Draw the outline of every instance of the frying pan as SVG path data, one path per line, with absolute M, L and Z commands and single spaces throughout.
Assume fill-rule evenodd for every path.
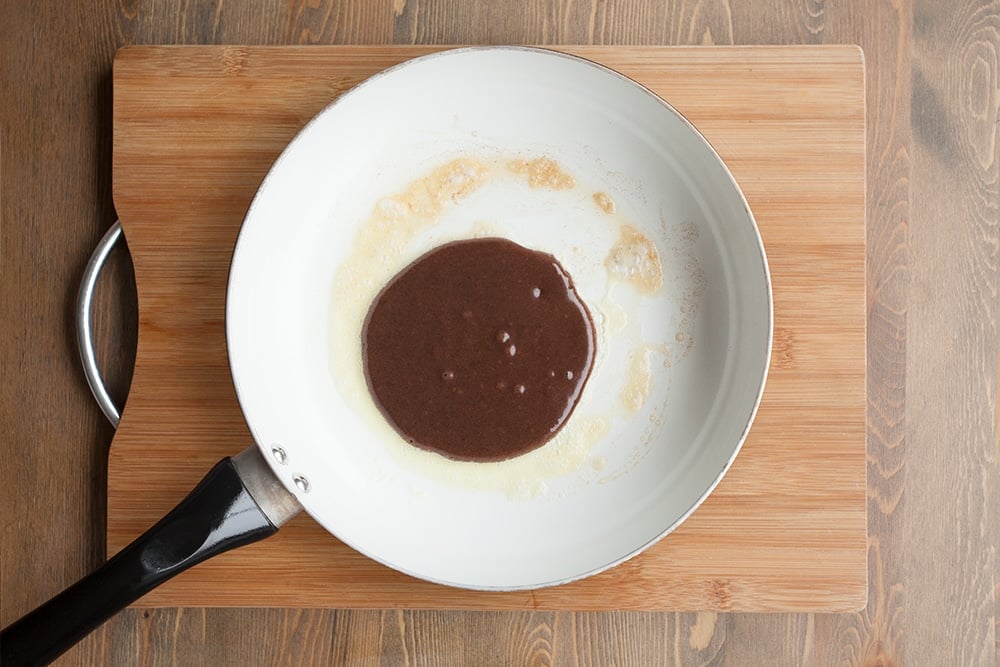
M 732 463 L 752 423 L 766 379 L 772 335 L 771 291 L 765 253 L 751 212 L 730 172 L 702 135 L 672 107 L 640 85 L 596 63 L 550 51 L 517 46 L 454 49 L 415 59 L 378 74 L 337 99 L 307 124 L 275 162 L 247 211 L 232 258 L 226 304 L 227 343 L 233 383 L 255 443 L 236 457 L 223 459 L 176 509 L 94 573 L 2 632 L 2 664 L 38 664 L 52 660 L 100 623 L 163 581 L 212 555 L 268 536 L 302 509 L 343 542 L 389 567 L 443 585 L 485 590 L 527 589 L 563 584 L 605 570 L 637 554 L 678 527 L 713 490 Z M 497 235 L 555 255 L 567 270 L 593 315 L 597 336 L 597 362 L 567 427 L 541 449 L 495 464 L 454 461 L 406 444 L 381 416 L 366 389 L 360 347 L 361 326 L 371 301 L 392 276 L 429 249 L 457 239 Z

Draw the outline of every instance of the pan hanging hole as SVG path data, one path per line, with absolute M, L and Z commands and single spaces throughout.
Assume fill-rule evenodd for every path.
M 310 483 L 302 474 L 296 474 L 293 476 L 293 480 L 296 486 L 304 493 L 308 493 L 310 489 Z

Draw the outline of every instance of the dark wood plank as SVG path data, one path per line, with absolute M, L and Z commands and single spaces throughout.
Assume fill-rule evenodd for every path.
M 91 248 L 114 219 L 110 201 L 110 79 L 105 66 L 114 49 L 114 35 L 105 10 L 93 13 L 80 7 L 8 2 L 0 12 L 0 62 L 2 66 L 0 101 L 0 248 L 2 252 L 0 363 L 5 379 L 0 385 L 0 423 L 3 429 L 0 504 L 3 508 L 0 615 L 3 626 L 92 569 L 104 559 L 102 540 L 104 457 L 111 430 L 91 400 L 78 364 L 72 326 L 76 286 Z M 108 354 L 130 341 L 127 333 L 121 340 L 108 338 L 102 350 L 115 380 L 127 377 L 128 354 Z M 98 324 L 108 333 L 120 332 L 122 312 L 102 301 L 98 306 Z
M 104 487 L 107 448 L 112 431 L 90 398 L 77 358 L 73 325 L 75 291 L 89 253 L 114 218 L 110 195 L 111 89 L 109 62 L 115 46 L 114 26 L 105 7 L 93 11 L 80 5 L 61 6 L 10 2 L 0 12 L 2 19 L 0 94 L 0 247 L 2 254 L 0 361 L 5 380 L 0 389 L 0 422 L 3 428 L 0 504 L 3 508 L 0 568 L 0 625 L 5 625 L 99 565 L 103 561 Z M 99 356 L 118 401 L 124 398 L 134 356 L 136 315 L 130 263 L 124 251 L 116 251 L 103 278 L 94 307 Z M 98 664 L 108 655 L 109 640 L 87 645 L 80 653 L 83 663 Z
M 593 667 L 612 664 L 637 665 L 671 664 L 680 665 L 720 665 L 725 653 L 730 615 L 711 612 L 674 614 L 646 613 L 603 612 L 599 613 L 557 613 L 553 664 Z
M 907 455 L 906 468 L 907 505 L 905 573 L 907 628 L 927 628 L 946 618 L 951 630 L 941 636 L 916 631 L 907 637 L 906 656 L 931 664 L 995 664 L 994 601 L 997 494 L 996 370 L 998 362 L 997 326 L 998 218 L 1000 184 L 997 147 L 1000 63 L 1000 4 L 968 1 L 950 5 L 922 0 L 914 5 L 914 56 L 911 75 L 913 156 L 911 191 L 913 205 L 909 237 L 911 272 L 908 299 L 906 386 Z
M 831 664 L 825 661 L 817 662 L 815 653 L 817 646 L 815 631 L 816 615 L 808 614 L 739 614 L 730 616 L 728 620 L 729 627 L 725 649 L 725 664 L 734 667 L 764 664 L 774 667 L 784 666 L 793 667 L 817 664 Z M 852 615 L 844 614 L 837 616 L 849 617 Z

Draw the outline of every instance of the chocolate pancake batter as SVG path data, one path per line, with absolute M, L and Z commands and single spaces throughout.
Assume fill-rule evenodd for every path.
M 590 373 L 595 351 L 594 325 L 568 274 L 552 255 L 530 250 L 501 238 L 456 241 L 427 253 L 397 275 L 377 297 L 368 314 L 363 333 L 363 358 L 369 389 L 385 417 L 409 443 L 458 460 L 495 461 L 514 457 L 541 446 L 555 435 L 572 414 Z

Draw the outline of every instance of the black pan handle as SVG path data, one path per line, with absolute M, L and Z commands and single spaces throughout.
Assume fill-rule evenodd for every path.
M 0 666 L 11 667 L 48 664 L 113 615 L 171 577 L 212 556 L 262 539 L 275 533 L 277 529 L 247 490 L 231 457 L 219 462 L 178 506 L 145 533 L 123 549 L 99 569 L 0 632 Z

